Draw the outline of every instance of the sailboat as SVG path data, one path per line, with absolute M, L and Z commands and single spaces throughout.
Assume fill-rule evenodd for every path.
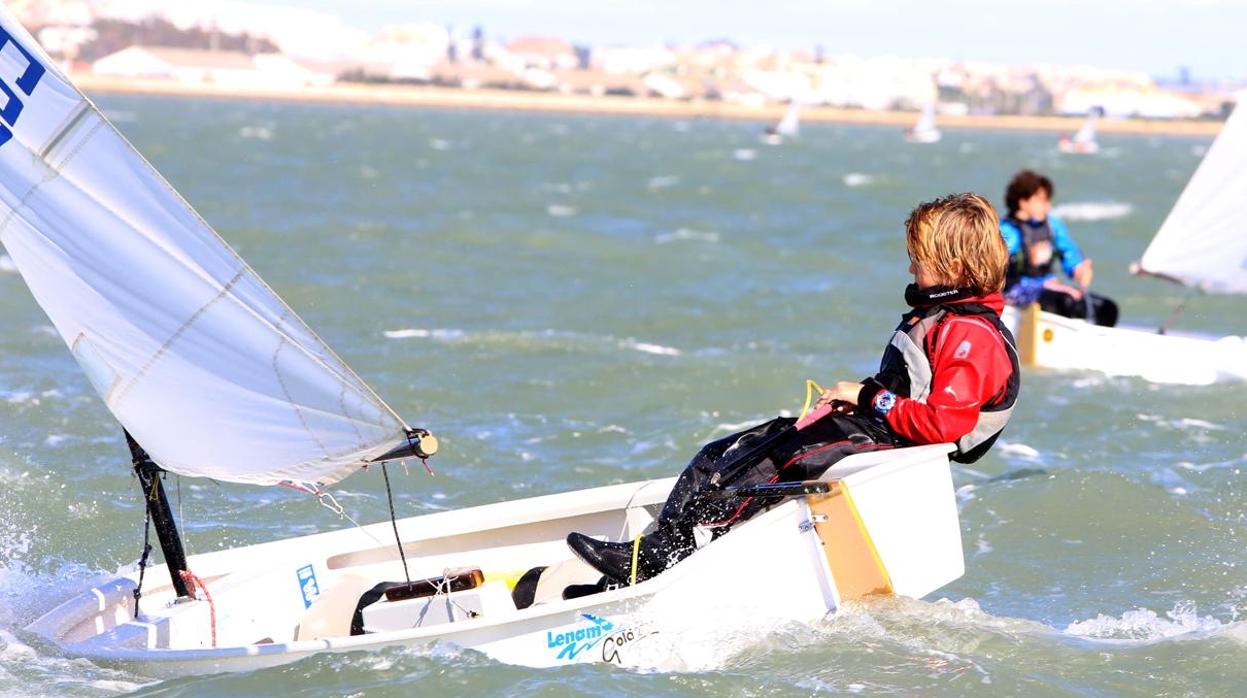
M 935 110 L 934 103 L 928 103 L 924 108 L 918 120 L 914 126 L 906 130 L 905 134 L 908 141 L 914 143 L 935 143 L 941 140 L 942 135 L 935 122 Z
M 50 608 L 26 627 L 72 656 L 136 665 L 152 677 L 254 669 L 298 660 L 311 654 L 446 642 L 480 651 L 501 661 L 543 667 L 591 661 L 675 669 L 695 663 L 678 629 L 735 611 L 758 622 L 815 622 L 847 601 L 875 594 L 927 595 L 964 573 L 963 554 L 946 444 L 855 455 L 839 463 L 820 480 L 758 491 L 719 491 L 723 497 L 767 496 L 775 505 L 652 580 L 609 588 L 564 545 L 569 531 L 629 540 L 651 526 L 675 479 L 668 478 L 608 486 L 399 519 L 390 498 L 390 521 L 188 556 L 163 486 L 167 474 L 260 486 L 291 485 L 335 507 L 330 486 L 361 469 L 379 470 L 390 493 L 387 462 L 433 457 L 438 443 L 428 429 L 410 426 L 302 321 L 77 90 L 7 10 L 0 6 L 0 86 L 10 98 L 0 117 L 0 242 L 124 434 L 163 563 L 144 555 L 109 579 Z
M 799 112 L 800 106 L 798 100 L 792 99 L 784 115 L 778 123 L 765 129 L 763 140 L 767 145 L 781 145 L 785 139 L 792 139 L 797 137 L 799 132 Z
M 1063 135 L 1058 141 L 1058 148 L 1062 153 L 1085 154 L 1093 154 L 1098 152 L 1099 146 L 1096 137 L 1096 124 L 1099 111 L 1098 107 L 1090 110 L 1084 123 L 1072 138 Z
M 1133 273 L 1164 279 L 1207 293 L 1247 293 L 1247 238 L 1237 211 L 1247 196 L 1247 118 L 1240 101 L 1138 263 L 1131 265 Z M 1138 376 L 1153 382 L 1201 385 L 1233 380 L 1247 380 L 1247 340 L 1240 336 L 1216 336 L 1172 331 L 1166 326 L 1159 328 L 1119 327 L 1109 328 L 1032 309 L 1023 312 L 1008 307 L 1003 319 L 1015 329 L 1023 362 L 1051 368 L 1096 370 L 1113 375 Z M 1165 324 L 1171 322 L 1183 309 L 1180 305 Z

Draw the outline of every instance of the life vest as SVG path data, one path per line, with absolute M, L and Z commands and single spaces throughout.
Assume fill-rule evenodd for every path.
M 1012 256 L 1007 272 L 1008 281 L 1012 282 L 1023 277 L 1040 278 L 1052 274 L 1052 267 L 1057 255 L 1054 236 L 1048 218 L 1038 224 L 1022 221 L 1011 215 L 1005 221 L 1018 229 L 1022 242 L 1017 252 Z
M 993 309 L 980 303 L 950 303 L 915 309 L 903 317 L 885 350 L 876 379 L 887 389 L 898 395 L 925 403 L 930 392 L 933 373 L 926 339 L 944 322 L 956 315 L 979 317 L 989 322 L 1001 335 L 1005 343 L 1011 366 L 1011 373 L 1004 387 L 981 407 L 978 421 L 972 430 L 956 441 L 957 450 L 950 458 L 961 463 L 973 463 L 988 451 L 1010 419 L 1020 388 L 1020 366 L 1013 336 Z

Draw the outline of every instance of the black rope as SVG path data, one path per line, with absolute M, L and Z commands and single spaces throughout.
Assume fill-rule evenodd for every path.
M 145 495 L 144 500 L 145 519 L 144 526 L 144 539 L 142 553 L 138 563 L 139 567 L 139 576 L 138 583 L 133 592 L 134 602 L 134 618 L 139 618 L 139 603 L 147 564 L 152 547 L 150 543 L 150 531 L 151 515 L 150 510 L 147 505 L 147 498 Z
M 1162 335 L 1166 334 L 1170 325 L 1181 315 L 1185 308 L 1186 303 L 1191 298 L 1191 293 L 1188 293 L 1180 302 L 1177 307 L 1173 310 L 1157 330 L 1157 333 Z
M 409 585 L 411 581 L 401 539 L 397 528 L 396 517 L 391 487 L 386 467 L 386 463 L 382 462 L 381 466 L 386 489 L 391 521 L 400 558 L 403 566 L 406 581 Z

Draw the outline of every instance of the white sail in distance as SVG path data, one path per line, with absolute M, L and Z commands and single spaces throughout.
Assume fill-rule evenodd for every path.
M 1247 118 L 1241 93 L 1238 103 L 1141 259 L 1139 266 L 1143 272 L 1170 278 L 1190 286 L 1212 293 L 1247 293 L 1247 229 L 1241 209 L 1247 198 Z
M 7 9 L 0 5 L 0 100 L 9 99 L 0 112 L 0 239 L 37 300 L 114 416 L 164 469 L 184 475 L 258 484 L 289 482 L 332 484 L 404 439 L 404 422 L 317 337 L 64 76 Z
M 786 137 L 796 137 L 799 132 L 799 110 L 800 106 L 798 101 L 794 99 L 790 103 L 786 112 L 775 128 L 775 132 L 780 135 Z
M 1092 143 L 1096 141 L 1096 130 L 1097 112 L 1094 108 L 1088 115 L 1087 119 L 1075 134 L 1072 139 L 1074 143 Z

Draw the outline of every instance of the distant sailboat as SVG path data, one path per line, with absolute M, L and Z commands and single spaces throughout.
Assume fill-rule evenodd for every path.
M 942 135 L 935 122 L 935 108 L 933 103 L 928 103 L 924 108 L 918 121 L 914 126 L 906 130 L 906 139 L 913 143 L 935 143 L 941 140 Z
M 1247 232 L 1238 211 L 1247 196 L 1247 115 L 1241 104 L 1232 114 L 1138 263 L 1130 266 L 1133 273 L 1166 279 L 1208 293 L 1247 294 Z M 1228 380 L 1247 380 L 1247 340 L 1239 336 L 1213 336 L 1174 332 L 1163 326 L 1159 329 L 1122 327 L 1108 328 L 1039 311 L 1030 313 L 1007 307 L 1005 321 L 1019 327 L 1019 352 L 1034 364 L 1051 368 L 1096 370 L 1115 375 L 1134 375 L 1157 383 L 1207 384 Z M 1173 322 L 1183 308 L 1179 306 L 1165 323 Z
M 1073 137 L 1062 136 L 1057 143 L 1061 153 L 1092 154 L 1098 152 L 1099 148 L 1096 138 L 1096 122 L 1100 111 L 1099 107 L 1090 109 L 1086 121 Z
M 792 139 L 797 137 L 799 132 L 799 102 L 795 99 L 790 102 L 786 113 L 778 123 L 765 129 L 763 140 L 769 145 L 779 145 L 786 139 Z

